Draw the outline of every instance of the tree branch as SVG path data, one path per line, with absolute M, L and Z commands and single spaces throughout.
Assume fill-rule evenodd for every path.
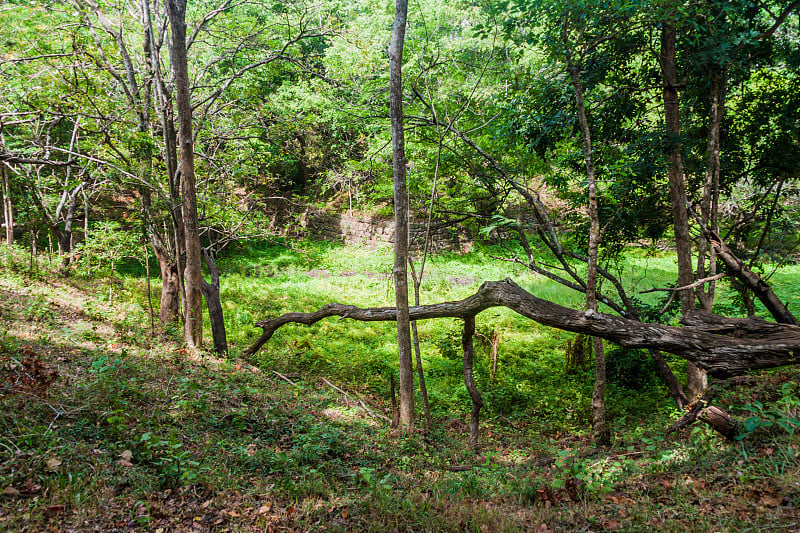
M 612 315 L 592 311 L 581 312 L 533 296 L 510 280 L 485 282 L 475 294 L 463 300 L 411 307 L 409 311 L 411 320 L 418 320 L 449 317 L 462 319 L 493 307 L 504 306 L 540 324 L 567 331 L 596 336 L 628 348 L 655 349 L 675 354 L 693 362 L 713 375 L 722 376 L 738 375 L 754 369 L 768 368 L 800 362 L 800 327 L 776 324 L 779 329 L 756 338 L 745 336 L 738 338 L 713 334 L 696 327 L 674 327 L 645 323 Z M 395 321 L 397 312 L 393 307 L 367 308 L 331 303 L 312 313 L 287 313 L 277 318 L 260 321 L 254 325 L 263 329 L 261 337 L 245 352 L 246 356 L 252 355 L 264 345 L 281 326 L 290 323 L 311 325 L 327 317 L 336 316 L 362 321 Z

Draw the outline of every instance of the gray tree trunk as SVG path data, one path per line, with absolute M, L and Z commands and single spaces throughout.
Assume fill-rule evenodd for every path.
M 13 244 L 14 236 L 13 230 L 14 226 L 13 212 L 13 208 L 11 196 L 10 179 L 8 171 L 4 163 L 0 163 L 0 197 L 2 197 L 3 217 L 5 228 L 5 243 L 9 245 Z
M 390 96 L 389 101 L 392 136 L 395 220 L 394 277 L 396 304 L 398 311 L 397 320 L 399 363 L 400 423 L 405 427 L 414 427 L 414 417 L 413 358 L 410 331 L 407 272 L 408 250 L 408 195 L 406 181 L 406 165 L 404 144 L 402 87 L 402 59 L 408 4 L 407 0 L 397 0 L 393 30 L 388 50 L 390 73 Z
M 587 177 L 590 227 L 588 249 L 586 295 L 587 311 L 598 311 L 597 288 L 598 251 L 600 242 L 600 224 L 598 206 L 597 189 L 591 132 L 588 122 L 582 85 L 580 62 L 574 64 L 567 37 L 567 20 L 564 24 L 564 42 L 566 53 L 567 67 L 571 75 L 579 123 L 582 135 L 583 153 Z M 602 339 L 594 336 L 592 339 L 595 362 L 595 381 L 592 398 L 593 428 L 595 440 L 601 444 L 610 444 L 610 434 L 606 418 L 605 395 L 607 383 L 605 357 Z
M 180 178 L 185 256 L 184 277 L 185 297 L 184 320 L 184 340 L 189 347 L 202 347 L 202 295 L 201 250 L 199 239 L 196 190 L 196 181 L 193 154 L 192 114 L 186 45 L 186 23 L 185 18 L 187 0 L 165 0 L 172 34 L 171 59 L 175 82 L 177 111 L 179 126 Z

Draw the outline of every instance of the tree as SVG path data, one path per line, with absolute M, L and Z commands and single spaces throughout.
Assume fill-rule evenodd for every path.
M 394 191 L 395 229 L 394 260 L 394 277 L 396 304 L 398 310 L 397 321 L 399 360 L 400 422 L 405 427 L 412 428 L 414 424 L 413 354 L 411 345 L 408 294 L 407 266 L 408 262 L 408 193 L 406 181 L 406 164 L 404 143 L 402 69 L 403 51 L 408 5 L 407 0 L 397 0 L 391 40 L 388 50 L 390 73 L 390 110 L 392 137 L 392 160 Z
M 201 251 L 199 236 L 197 208 L 196 181 L 194 163 L 194 139 L 192 131 L 192 108 L 191 104 L 187 54 L 186 23 L 186 10 L 187 0 L 164 0 L 170 20 L 172 44 L 170 48 L 170 55 L 174 71 L 177 109 L 180 159 L 178 172 L 180 177 L 185 260 L 184 278 L 186 295 L 184 314 L 184 340 L 189 347 L 202 347 L 202 296 Z
M 601 231 L 598 207 L 598 193 L 591 131 L 586 112 L 581 72 L 585 51 L 574 51 L 573 46 L 579 46 L 584 43 L 573 43 L 570 34 L 575 31 L 582 36 L 586 30 L 579 21 L 573 30 L 574 18 L 581 19 L 584 14 L 567 11 L 564 15 L 563 26 L 563 46 L 567 71 L 571 76 L 575 96 L 576 110 L 582 136 L 582 149 L 586 169 L 588 201 L 588 213 L 590 224 L 587 255 L 587 276 L 586 289 L 587 311 L 598 312 L 597 289 L 598 250 L 600 245 Z M 605 356 L 602 338 L 592 337 L 593 350 L 595 359 L 595 385 L 592 398 L 593 422 L 595 438 L 599 443 L 610 444 L 610 432 L 606 423 L 605 406 L 606 374 Z M 589 51 L 596 43 L 589 43 Z
M 675 11 L 668 11 L 663 16 L 661 31 L 661 40 L 660 63 L 663 79 L 663 92 L 664 112 L 667 140 L 667 171 L 669 186 L 669 195 L 672 207 L 673 226 L 678 264 L 678 286 L 687 287 L 693 283 L 694 277 L 688 215 L 686 210 L 687 196 L 681 145 L 680 104 L 677 75 Z M 707 379 L 701 370 L 690 363 L 687 367 L 688 382 L 687 388 L 690 398 L 695 398 L 707 387 Z M 695 308 L 695 297 L 693 288 L 686 288 L 678 292 L 682 311 L 685 315 Z

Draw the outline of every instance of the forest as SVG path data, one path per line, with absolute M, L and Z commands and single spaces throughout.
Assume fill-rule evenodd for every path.
M 800 529 L 800 166 L 800 0 L 621 0 L 279 1 L 255 0 L 1 0 L 0 56 L 0 531 L 790 531 Z

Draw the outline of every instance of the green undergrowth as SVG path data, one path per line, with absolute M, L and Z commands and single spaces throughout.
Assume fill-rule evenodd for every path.
M 642 531 L 716 531 L 768 527 L 790 530 L 800 522 L 800 421 L 798 370 L 778 369 L 724 382 L 715 404 L 737 417 L 739 439 L 729 444 L 700 424 L 670 435 L 665 429 L 680 416 L 637 352 L 610 351 L 609 407 L 613 445 L 596 450 L 591 443 L 589 424 L 592 374 L 586 366 L 566 371 L 564 351 L 571 336 L 540 327 L 505 310 L 488 310 L 478 318 L 477 382 L 488 406 L 482 411 L 480 454 L 472 453 L 467 444 L 468 399 L 461 376 L 459 323 L 445 320 L 419 324 L 434 420 L 429 434 L 389 430 L 388 376 L 396 370 L 392 326 L 331 319 L 310 327 L 286 327 L 250 362 L 237 356 L 258 335 L 251 322 L 288 311 L 311 311 L 331 301 L 369 305 L 390 305 L 389 253 L 307 244 L 297 250 L 275 245 L 243 247 L 220 259 L 222 287 L 233 351 L 227 359 L 180 349 L 173 331 L 151 337 L 142 278 L 117 274 L 114 279 L 59 275 L 46 261 L 30 267 L 22 250 L 1 260 L 0 290 L 0 530 L 207 531 L 265 531 L 287 529 L 306 531 Z M 474 292 L 482 281 L 511 277 L 534 294 L 579 308 L 581 298 L 489 256 L 498 251 L 483 249 L 467 256 L 441 255 L 431 261 L 422 295 L 423 303 L 462 298 Z M 634 252 L 625 267 L 649 270 L 639 289 L 665 285 L 671 258 L 639 256 Z M 499 330 L 499 369 L 493 377 L 486 340 Z M 779 273 L 790 281 L 794 272 L 788 268 Z

